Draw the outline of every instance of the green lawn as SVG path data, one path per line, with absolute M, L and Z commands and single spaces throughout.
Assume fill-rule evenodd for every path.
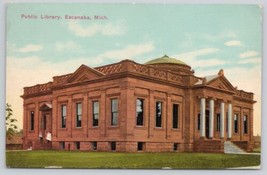
M 205 168 L 224 168 L 235 167 L 252 166 L 256 166 L 260 164 L 260 155 L 240 155 L 218 154 L 196 153 L 119 153 L 97 152 L 85 152 L 63 151 L 8 151 L 6 154 L 6 161 L 7 167 L 18 168 L 43 168 L 49 166 L 59 166 L 65 168 L 160 168 L 165 167 L 189 169 L 190 168 L 195 168 L 200 169 Z

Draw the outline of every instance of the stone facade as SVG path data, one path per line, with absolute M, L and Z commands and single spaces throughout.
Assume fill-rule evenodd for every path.
M 73 73 L 53 77 L 53 81 L 46 83 L 24 88 L 24 94 L 20 97 L 24 98 L 24 118 L 23 122 L 24 134 L 23 149 L 54 149 L 102 151 L 135 152 L 139 151 L 150 152 L 191 152 L 196 151 L 219 152 L 223 151 L 223 142 L 229 140 L 245 144 L 248 151 L 253 148 L 253 109 L 253 94 L 233 87 L 224 75 L 222 70 L 216 75 L 204 77 L 197 77 L 188 65 L 181 62 L 173 62 L 173 58 L 165 56 L 158 61 L 152 63 L 140 64 L 130 60 L 124 60 L 117 63 L 94 68 L 82 65 Z M 47 138 L 47 134 L 51 134 L 51 139 Z

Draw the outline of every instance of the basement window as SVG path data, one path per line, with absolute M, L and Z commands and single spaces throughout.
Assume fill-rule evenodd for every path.
M 139 151 L 143 151 L 144 147 L 144 143 L 142 142 L 138 142 L 137 145 L 137 150 Z
M 93 143 L 92 141 L 92 146 L 93 150 L 97 150 L 97 142 L 95 140 Z
M 112 142 L 110 143 L 111 149 L 112 151 L 116 151 L 116 142 Z
M 80 150 L 80 142 L 75 142 L 76 148 L 76 150 Z
M 173 146 L 173 151 L 177 151 L 179 147 L 179 144 L 178 143 L 174 143 Z
M 60 148 L 61 150 L 65 150 L 65 142 L 59 142 Z

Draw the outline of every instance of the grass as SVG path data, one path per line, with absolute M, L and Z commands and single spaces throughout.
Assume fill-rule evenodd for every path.
M 237 155 L 223 154 L 191 153 L 121 153 L 99 152 L 86 152 L 64 151 L 8 151 L 6 154 L 6 161 L 7 167 L 18 168 L 43 168 L 49 166 L 59 166 L 63 168 L 131 168 L 129 169 L 138 168 L 154 168 L 158 169 L 164 167 L 168 167 L 180 169 L 189 169 L 193 168 L 200 169 L 205 169 L 210 168 L 217 169 L 234 167 L 255 166 L 260 165 L 260 155 Z

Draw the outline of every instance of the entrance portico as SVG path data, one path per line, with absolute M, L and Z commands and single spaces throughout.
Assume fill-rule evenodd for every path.
M 226 124 L 227 124 L 228 128 L 227 133 L 227 138 L 231 140 L 232 134 L 232 112 L 233 114 L 231 101 L 230 100 L 227 104 L 226 101 L 222 99 L 215 100 L 214 98 L 207 98 L 203 97 L 201 98 L 200 99 L 200 136 L 203 138 L 207 138 L 211 139 L 214 138 L 214 134 L 215 130 L 214 125 L 214 114 L 216 110 L 218 111 L 215 107 L 215 106 L 219 106 L 219 114 L 220 115 L 219 122 L 217 119 L 216 121 L 220 128 L 219 127 L 220 137 L 218 138 L 224 139 L 225 137 L 225 132 Z M 227 116 L 225 114 L 226 108 L 225 106 L 227 106 Z M 227 117 L 228 118 L 227 123 L 225 122 L 226 118 Z M 206 129 L 208 129 L 208 132 L 206 132 Z M 208 103 L 205 102 L 208 101 Z

